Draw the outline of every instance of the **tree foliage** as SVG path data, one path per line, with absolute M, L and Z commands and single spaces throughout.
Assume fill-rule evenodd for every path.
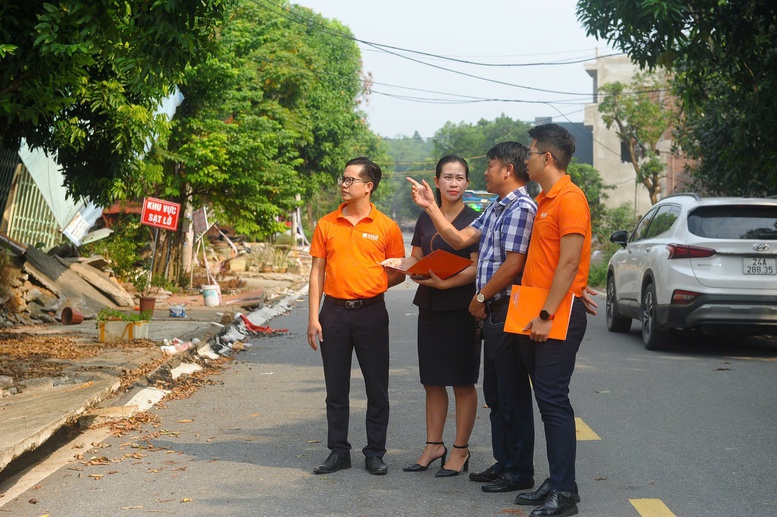
M 625 52 L 642 67 L 664 66 L 672 70 L 675 91 L 682 103 L 684 124 L 678 133 L 678 140 L 687 154 L 699 161 L 693 172 L 703 189 L 713 193 L 760 195 L 777 193 L 777 173 L 773 172 L 777 156 L 777 121 L 768 116 L 777 106 L 777 3 L 756 0 L 626 0 L 615 2 L 604 0 L 578 0 L 577 14 L 588 34 L 606 40 Z M 743 167 L 742 156 L 749 158 Z
M 596 229 L 601 227 L 605 218 L 606 210 L 604 203 L 608 196 L 606 191 L 614 187 L 604 183 L 598 171 L 591 165 L 578 162 L 574 157 L 567 169 L 567 171 L 573 183 L 582 189 L 588 200 L 591 217 L 592 228 Z
M 185 98 L 172 122 L 170 135 L 158 139 L 147 160 L 146 182 L 161 195 L 195 207 L 207 205 L 215 211 L 215 219 L 231 226 L 239 233 L 263 239 L 285 229 L 284 220 L 300 203 L 295 196 L 302 195 L 310 202 L 321 189 L 333 184 L 347 159 L 357 154 L 380 155 L 380 142 L 368 129 L 358 108 L 358 100 L 362 92 L 358 46 L 350 39 L 331 35 L 336 31 L 345 31 L 339 23 L 329 21 L 306 9 L 281 0 L 273 3 L 240 2 L 230 14 L 231 23 L 225 26 L 218 51 L 211 59 L 188 70 L 181 90 Z
M 394 138 L 385 140 L 390 157 L 391 165 L 386 167 L 392 171 L 386 178 L 393 188 L 394 192 L 388 209 L 395 218 L 402 221 L 415 221 L 421 210 L 412 202 L 409 184 L 405 177 L 424 178 L 429 182 L 434 175 L 436 161 L 434 156 L 432 143 L 427 139 L 422 138 L 417 131 L 412 137 L 400 135 Z
M 630 159 L 635 171 L 637 180 L 646 188 L 654 205 L 660 198 L 662 173 L 665 165 L 660 161 L 658 144 L 665 137 L 670 137 L 669 131 L 677 118 L 675 109 L 670 96 L 666 95 L 668 84 L 662 74 L 637 74 L 632 82 L 628 85 L 618 82 L 604 84 L 599 90 L 605 95 L 598 107 L 604 123 L 608 129 L 614 128 L 615 132 L 621 141 L 628 147 Z
M 0 137 L 5 148 L 18 149 L 23 138 L 31 146 L 56 155 L 71 194 L 109 202 L 116 182 L 131 179 L 138 172 L 138 159 L 150 138 L 164 129 L 165 117 L 152 115 L 160 102 L 182 78 L 187 65 L 202 59 L 212 50 L 231 0 L 60 0 L 55 3 L 19 0 L 7 0 L 0 5 Z

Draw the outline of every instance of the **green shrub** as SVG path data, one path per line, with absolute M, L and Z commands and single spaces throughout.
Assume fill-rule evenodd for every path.
M 152 316 L 152 311 L 145 311 L 141 313 L 124 312 L 120 310 L 107 307 L 103 307 L 98 314 L 96 321 L 99 327 L 99 322 L 110 321 L 127 321 L 132 322 L 149 320 Z
M 138 269 L 142 262 L 139 251 L 150 242 L 149 235 L 147 228 L 140 224 L 139 214 L 130 214 L 122 213 L 118 218 L 117 223 L 113 228 L 114 232 L 107 238 L 82 246 L 82 255 L 100 255 L 108 261 L 115 275 L 121 282 L 138 282 Z
M 600 290 L 606 286 L 607 263 L 606 260 L 603 264 L 599 265 L 592 265 L 589 270 L 588 285 L 593 288 Z
M 601 252 L 601 265 L 591 265 L 589 272 L 589 285 L 600 289 L 606 286 L 607 265 L 609 260 L 615 252 L 621 248 L 619 244 L 613 243 L 609 240 L 611 234 L 616 231 L 621 230 L 630 230 L 634 228 L 636 224 L 633 208 L 630 203 L 626 203 L 616 208 L 604 210 L 601 227 L 593 229 L 593 233 L 598 244 L 596 248 Z

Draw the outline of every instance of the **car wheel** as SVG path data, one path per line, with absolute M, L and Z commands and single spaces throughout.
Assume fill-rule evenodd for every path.
M 610 275 L 607 280 L 606 303 L 606 321 L 608 330 L 611 332 L 625 333 L 630 331 L 632 319 L 628 317 L 621 316 L 618 311 L 616 303 L 616 291 L 614 277 Z
M 650 283 L 646 285 L 643 293 L 642 314 L 642 337 L 645 348 L 649 350 L 664 350 L 671 344 L 671 333 L 658 329 L 657 302 L 654 285 Z

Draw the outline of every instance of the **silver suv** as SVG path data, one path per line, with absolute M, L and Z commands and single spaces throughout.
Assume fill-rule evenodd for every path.
M 642 338 L 646 349 L 658 350 L 670 345 L 673 334 L 688 330 L 706 333 L 733 332 L 740 334 L 777 334 L 777 199 L 735 198 L 702 198 L 695 194 L 679 194 L 666 197 L 650 208 L 632 232 L 616 231 L 609 240 L 623 246 L 611 258 L 608 265 L 606 303 L 607 328 L 612 332 L 629 332 L 633 318 L 642 322 Z

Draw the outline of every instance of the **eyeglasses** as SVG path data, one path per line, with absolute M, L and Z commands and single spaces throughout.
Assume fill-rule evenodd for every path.
M 366 181 L 358 178 L 341 176 L 337 178 L 337 182 L 339 186 L 349 187 L 355 182 L 364 183 L 368 183 L 371 181 Z
M 547 151 L 533 151 L 529 150 L 527 154 L 528 154 L 528 158 L 526 159 L 530 159 L 532 155 L 536 154 L 537 155 L 550 154 L 554 159 L 555 160 L 556 159 L 554 155 L 551 152 Z

